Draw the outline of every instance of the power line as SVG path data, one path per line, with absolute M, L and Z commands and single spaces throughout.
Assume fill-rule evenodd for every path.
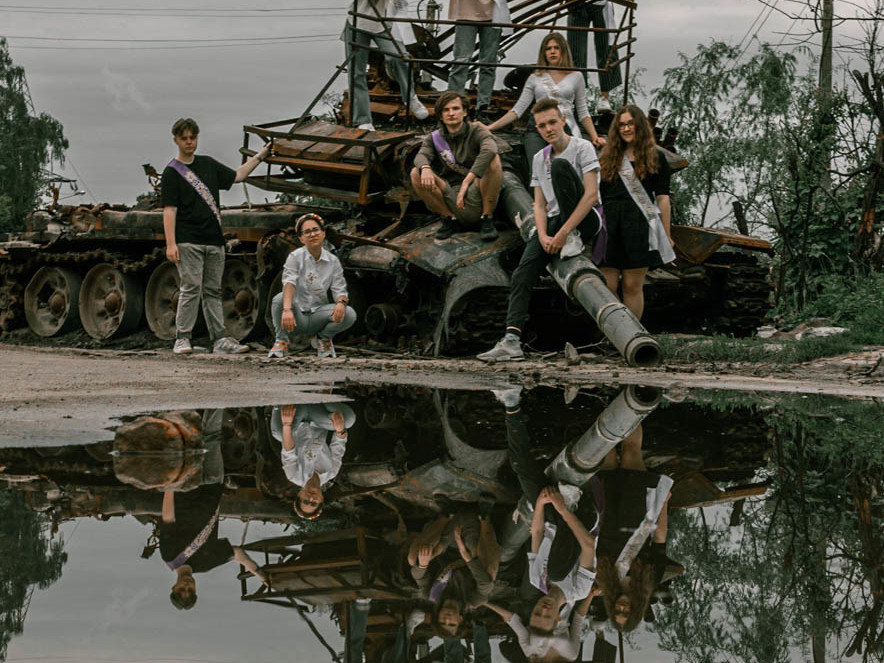
M 235 38 L 236 37 L 222 38 L 196 39 L 136 39 L 106 38 L 56 37 L 6 35 L 5 39 L 15 39 L 45 41 L 64 41 L 110 43 L 179 43 L 190 44 L 196 42 L 223 42 L 227 43 L 234 42 L 249 42 L 260 41 L 270 43 L 277 41 L 289 41 L 293 39 L 324 37 L 336 37 L 339 33 L 326 33 L 315 35 L 293 35 L 274 37 Z
M 40 50 L 83 51 L 93 50 L 98 51 L 104 50 L 147 51 L 199 49 L 224 48 L 236 48 L 256 46 L 272 46 L 302 43 L 317 43 L 338 41 L 337 37 L 333 38 L 324 38 L 304 37 L 299 39 L 293 39 L 289 41 L 261 42 L 226 44 L 210 44 L 177 46 L 173 45 L 147 46 L 40 46 L 16 45 L 16 49 Z

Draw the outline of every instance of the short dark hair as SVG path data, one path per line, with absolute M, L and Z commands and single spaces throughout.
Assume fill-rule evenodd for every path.
M 465 111 L 469 110 L 469 102 L 466 96 L 456 91 L 446 91 L 441 94 L 437 100 L 434 107 L 435 115 L 438 121 L 441 121 L 442 112 L 445 106 L 455 99 L 459 99 Z
M 195 136 L 199 134 L 199 127 L 196 121 L 191 118 L 180 118 L 173 124 L 171 132 L 173 136 L 177 137 L 181 135 L 186 131 L 190 131 Z
M 300 235 L 303 224 L 309 221 L 313 221 L 317 223 L 320 229 L 325 229 L 325 223 L 321 216 L 313 213 L 308 213 L 299 217 L 296 221 L 295 226 L 296 234 Z
M 188 610 L 194 607 L 197 601 L 197 595 L 195 591 L 190 591 L 183 593 L 178 593 L 173 589 L 170 595 L 170 600 L 173 606 L 180 610 Z
M 564 115 L 558 101 L 555 99 L 547 97 L 536 102 L 531 109 L 532 116 L 548 110 L 555 109 L 557 110 L 560 116 L 564 117 Z

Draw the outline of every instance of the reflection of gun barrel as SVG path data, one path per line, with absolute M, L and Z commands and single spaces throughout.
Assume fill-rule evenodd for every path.
M 653 108 L 648 111 L 647 116 L 649 123 L 652 128 L 656 127 L 659 120 L 660 114 L 659 110 Z
M 637 427 L 659 404 L 663 393 L 658 388 L 629 385 L 605 408 L 592 425 L 577 441 L 565 447 L 545 470 L 550 479 L 578 486 L 585 484 L 593 475 L 607 453 L 634 431 Z M 513 518 L 508 518 L 499 537 L 502 564 L 512 560 L 530 535 L 530 525 L 534 506 L 523 496 L 518 503 Z
M 667 130 L 666 135 L 661 145 L 664 149 L 672 149 L 676 141 L 678 134 L 678 127 L 669 127 Z
M 599 328 L 632 366 L 656 366 L 662 363 L 662 354 L 659 346 L 630 311 L 607 289 L 603 277 L 594 263 L 584 254 L 563 260 L 555 257 L 551 262 L 549 270 L 553 277 L 566 294 L 578 300 L 596 321 Z M 518 227 L 523 238 L 527 241 L 530 229 L 534 224 L 532 198 L 514 173 L 505 170 L 500 198 L 507 215 Z
M 563 449 L 547 468 L 546 473 L 550 478 L 579 486 L 589 480 L 609 452 L 633 432 L 638 426 L 658 405 L 662 396 L 661 390 L 657 388 L 629 385 L 606 407 L 593 424 L 577 441 Z

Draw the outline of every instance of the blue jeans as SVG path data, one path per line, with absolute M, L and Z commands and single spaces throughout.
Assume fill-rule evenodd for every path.
M 400 50 L 405 55 L 405 48 L 400 43 L 398 51 L 395 42 L 383 33 L 371 33 L 355 29 L 348 23 L 345 29 L 346 51 L 349 59 L 352 48 L 350 41 L 358 44 L 348 69 L 351 94 L 351 124 L 355 126 L 372 123 L 369 94 L 366 73 L 369 55 L 368 47 L 372 40 L 381 52 L 385 54 L 385 60 L 399 84 L 403 103 L 408 104 L 410 100 L 408 95 L 409 89 L 413 95 L 416 89 L 413 83 L 409 84 L 411 74 L 409 65 L 399 57 Z
M 291 336 L 317 336 L 324 339 L 333 339 L 335 335 L 348 329 L 357 321 L 357 314 L 351 306 L 346 307 L 344 319 L 338 323 L 332 322 L 330 315 L 336 304 L 328 304 L 321 306 L 314 312 L 301 312 L 297 306 L 293 306 L 293 313 L 296 323 L 295 329 L 291 332 L 286 331 L 282 326 L 283 293 L 279 292 L 273 299 L 271 305 L 271 314 L 273 321 L 276 341 L 289 342 Z
M 501 37 L 501 29 L 493 27 L 483 27 L 477 23 L 458 23 L 455 28 L 455 34 L 453 50 L 454 62 L 449 73 L 448 90 L 452 91 L 465 92 L 466 81 L 469 75 L 470 62 L 475 49 L 477 37 L 479 41 L 479 62 L 497 64 L 498 51 Z M 479 70 L 477 101 L 477 107 L 487 106 L 490 102 L 496 76 L 496 68 L 484 66 Z

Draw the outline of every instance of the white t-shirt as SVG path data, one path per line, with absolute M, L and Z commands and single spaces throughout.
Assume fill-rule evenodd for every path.
M 533 159 L 531 185 L 533 187 L 540 186 L 547 204 L 547 216 L 554 216 L 559 214 L 559 207 L 555 196 L 550 174 L 551 163 L 553 159 L 566 159 L 581 177 L 587 172 L 598 171 L 600 167 L 597 154 L 592 143 L 584 139 L 571 136 L 568 145 L 561 154 L 556 155 L 553 150 L 549 150 L 549 164 L 546 159 L 546 149 L 541 150 L 536 153 Z
M 544 537 L 536 554 L 531 552 L 527 554 L 529 566 L 529 580 L 533 586 L 547 594 L 551 585 L 557 585 L 564 594 L 566 603 L 571 605 L 589 595 L 596 576 L 595 571 L 581 567 L 578 559 L 571 571 L 561 580 L 552 582 L 548 580 L 548 561 L 553 541 L 557 530 L 554 524 L 547 522 L 544 525 Z

